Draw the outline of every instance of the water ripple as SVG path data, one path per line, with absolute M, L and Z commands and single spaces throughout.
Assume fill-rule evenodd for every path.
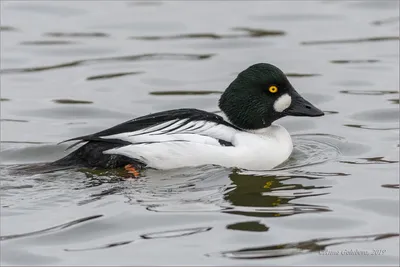
M 52 70 L 57 69 L 73 67 L 83 65 L 92 64 L 96 64 L 104 62 L 134 61 L 149 60 L 202 60 L 211 58 L 215 54 L 184 54 L 162 53 L 152 53 L 148 54 L 134 55 L 115 57 L 111 57 L 92 59 L 80 60 L 53 65 L 37 67 L 20 68 L 4 69 L 0 70 L 1 74 L 23 73 L 38 72 Z
M 109 35 L 105 33 L 97 32 L 49 32 L 42 35 L 52 37 L 57 37 L 66 38 L 64 37 L 73 38 L 91 38 L 96 37 L 94 38 L 105 37 L 109 37 Z
M 399 233 L 385 233 L 381 234 L 358 236 L 353 236 L 329 238 L 320 238 L 299 242 L 281 244 L 262 247 L 257 247 L 240 249 L 238 250 L 224 251 L 220 253 L 209 254 L 206 256 L 220 256 L 235 259 L 262 259 L 280 257 L 291 256 L 308 253 L 319 252 L 322 254 L 327 247 L 344 244 L 350 244 L 360 242 L 371 242 L 389 238 L 398 237 Z
M 41 230 L 36 231 L 22 234 L 18 234 L 10 235 L 0 236 L 0 241 L 2 241 L 12 239 L 20 238 L 50 233 L 65 229 L 82 223 L 88 221 L 102 217 L 104 215 L 92 215 L 94 216 L 90 216 L 82 218 L 66 223 L 52 227 Z
M 364 125 L 358 124 L 344 124 L 344 126 L 354 128 L 364 129 L 369 130 L 380 130 L 384 131 L 389 130 L 396 130 L 400 129 L 399 127 L 372 127 Z
M 274 169 L 275 170 L 291 169 L 300 167 L 304 166 L 308 166 L 322 163 L 328 161 L 336 160 L 340 155 L 340 150 L 334 145 L 329 141 L 330 137 L 326 138 L 325 139 L 323 135 L 320 139 L 318 135 L 312 134 L 306 134 L 302 135 L 293 135 L 294 149 L 292 154 L 288 160 Z
M 53 41 L 55 40 L 42 40 L 40 41 L 26 41 L 19 43 L 22 45 L 27 45 L 42 46 L 46 46 L 63 45 L 70 45 L 79 44 L 79 43 L 71 41 L 61 40 Z
M 82 100 L 66 99 L 55 99 L 51 101 L 55 102 L 53 103 L 64 104 L 93 104 L 93 102 L 92 101 Z
M 331 60 L 330 62 L 334 64 L 354 64 L 371 63 L 375 63 L 380 62 L 380 60 L 374 59 L 367 59 L 363 60 Z
M 177 35 L 165 36 L 136 36 L 130 37 L 130 39 L 141 40 L 155 41 L 160 40 L 165 40 L 188 39 L 227 39 L 238 38 L 249 37 L 256 38 L 270 36 L 281 36 L 286 34 L 284 31 L 274 30 L 255 29 L 251 28 L 241 27 L 237 27 L 232 29 L 234 31 L 241 31 L 245 33 L 241 34 L 226 34 L 204 33 L 182 34 Z
M 1 27 L 0 25 L 0 32 L 4 32 L 9 31 L 9 32 L 18 31 L 18 29 L 14 27 L 10 26 L 6 26 L 2 25 Z
M 101 80 L 115 78 L 121 77 L 129 75 L 136 75 L 144 73 L 144 72 L 137 71 L 135 72 L 123 72 L 117 73 L 105 74 L 93 76 L 87 77 L 86 80 Z
M 122 246 L 130 244 L 136 241 L 134 240 L 131 240 L 127 241 L 121 241 L 109 243 L 106 244 L 93 247 L 85 248 L 69 248 L 63 250 L 69 252 L 90 251 L 92 250 L 107 249 Z
M 166 231 L 156 232 L 145 234 L 140 235 L 140 240 L 145 240 L 169 238 L 177 238 L 196 234 L 210 231 L 213 227 L 198 227 L 196 228 L 191 228 L 175 230 L 170 230 Z M 129 240 L 113 242 L 108 243 L 103 245 L 99 245 L 91 247 L 81 248 L 69 248 L 63 250 L 65 251 L 71 252 L 86 251 L 96 250 L 103 249 L 107 249 L 127 245 L 132 243 L 139 242 L 139 239 L 135 240 Z
M 300 44 L 305 45 L 315 45 L 334 44 L 346 44 L 372 42 L 392 41 L 396 41 L 400 40 L 400 36 L 381 36 L 379 37 L 374 37 L 362 38 L 352 39 L 332 40 L 327 40 L 309 41 L 305 41 L 300 43 Z
M 339 93 L 354 95 L 384 95 L 399 94 L 399 91 L 385 90 L 343 90 Z
M 340 161 L 341 163 L 352 164 L 388 164 L 397 163 L 400 161 L 387 160 L 383 158 L 385 157 L 372 157 L 368 158 L 361 158 L 356 161 Z
M 400 184 L 382 184 L 384 185 L 380 185 L 385 188 L 398 189 L 400 188 Z
M 390 18 L 379 20 L 372 21 L 371 24 L 378 26 L 380 26 L 393 23 L 399 22 L 400 17 L 390 17 Z
M 146 239 L 171 238 L 180 237 L 181 237 L 195 234 L 209 231 L 213 228 L 211 227 L 197 227 L 199 228 L 181 229 L 177 230 L 173 230 L 158 232 L 151 233 L 140 235 L 141 238 Z
M 160 96 L 179 95 L 205 95 L 216 94 L 220 94 L 223 92 L 219 91 L 205 91 L 207 90 L 186 91 L 180 90 L 182 91 L 153 91 L 148 94 Z

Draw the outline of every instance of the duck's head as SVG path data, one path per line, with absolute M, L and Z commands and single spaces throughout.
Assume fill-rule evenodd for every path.
M 285 116 L 306 116 L 310 117 L 323 116 L 323 112 L 306 100 L 296 91 L 288 80 L 285 74 L 278 68 L 270 64 L 260 63 L 251 66 L 240 73 L 237 77 L 228 87 L 222 95 L 219 101 L 219 107 L 225 114 L 231 123 L 243 129 L 253 130 L 268 127 L 274 121 Z

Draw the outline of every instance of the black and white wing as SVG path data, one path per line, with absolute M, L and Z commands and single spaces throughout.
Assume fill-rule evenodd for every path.
M 159 168 L 169 168 L 173 161 L 180 161 L 181 164 L 192 165 L 188 160 L 200 162 L 215 156 L 225 156 L 220 154 L 220 148 L 228 146 L 234 146 L 234 136 L 241 130 L 233 125 L 225 121 L 222 117 L 212 113 L 195 109 L 177 109 L 148 115 L 131 120 L 97 133 L 67 140 L 71 141 L 75 140 L 80 142 L 91 141 L 95 141 L 108 142 L 120 144 L 118 147 L 104 151 L 105 154 L 116 154 L 138 159 L 146 163 L 151 166 Z

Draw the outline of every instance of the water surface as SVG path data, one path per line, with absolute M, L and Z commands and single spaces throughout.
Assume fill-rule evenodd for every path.
M 218 1 L 127 1 L 70 1 L 42 2 L 2 1 L 1 44 L 1 240 L 1 264 L 6 265 L 221 265 L 366 265 L 399 265 L 399 30 L 398 1 L 359 1 Z M 216 111 L 218 97 L 240 71 L 257 62 L 273 63 L 283 70 L 297 90 L 327 114 L 320 118 L 285 118 L 279 121 L 293 136 L 295 151 L 287 163 L 272 171 L 254 172 L 209 166 L 166 171 L 148 170 L 140 180 L 124 179 L 119 172 L 100 173 L 86 170 L 30 175 L 10 174 L 9 169 L 16 165 L 51 161 L 64 156 L 67 145 L 57 145 L 59 141 L 101 130 L 137 116 L 172 108 L 187 107 Z

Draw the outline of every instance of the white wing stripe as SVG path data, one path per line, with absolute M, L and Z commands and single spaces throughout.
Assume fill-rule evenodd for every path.
M 178 119 L 174 120 L 169 121 L 146 128 L 132 132 L 130 132 L 130 134 L 135 135 L 141 135 L 139 134 L 154 132 L 162 130 L 166 128 L 179 121 Z
M 194 127 L 195 125 L 196 127 L 196 122 L 192 122 L 194 121 L 190 122 L 189 122 L 184 125 L 183 126 L 178 128 L 168 132 L 170 133 L 168 134 L 173 134 L 179 132 L 181 132 L 185 130 L 188 130 Z
M 106 139 L 119 139 L 130 143 L 135 146 L 140 144 L 153 146 L 158 143 L 163 143 L 167 146 L 171 143 L 177 144 L 176 142 L 203 144 L 211 145 L 215 147 L 221 147 L 220 140 L 227 141 L 233 143 L 234 137 L 238 131 L 235 129 L 228 126 L 208 121 L 188 121 L 188 119 L 182 120 L 172 120 L 160 124 L 136 131 L 117 134 L 100 137 Z M 122 151 L 116 149 L 114 150 L 110 150 L 106 153 L 116 153 Z
M 152 134 L 167 134 L 172 130 L 180 129 L 183 124 L 188 120 L 186 118 L 185 120 L 181 120 L 172 124 L 167 127 L 166 127 L 155 132 L 150 133 Z

